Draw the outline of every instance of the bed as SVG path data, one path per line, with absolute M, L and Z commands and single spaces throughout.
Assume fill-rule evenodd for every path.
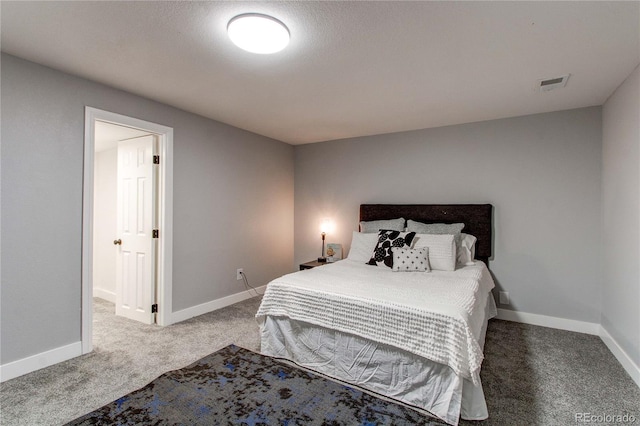
M 457 425 L 460 418 L 471 420 L 484 420 L 488 414 L 479 374 L 483 356 L 482 352 L 488 319 L 496 315 L 496 306 L 490 290 L 495 286 L 487 266 L 492 253 L 492 206 L 488 204 L 476 205 L 410 205 L 364 204 L 360 206 L 360 222 L 367 222 L 402 218 L 423 223 L 465 223 L 463 233 L 475 236 L 475 261 L 457 266 L 455 271 L 395 272 L 388 268 L 369 265 L 357 257 L 358 248 L 354 246 L 348 258 L 333 264 L 286 275 L 269 283 L 256 317 L 260 326 L 262 354 L 290 360 L 301 366 L 417 409 L 426 411 L 453 425 Z M 361 240 L 364 235 L 354 233 L 354 241 Z

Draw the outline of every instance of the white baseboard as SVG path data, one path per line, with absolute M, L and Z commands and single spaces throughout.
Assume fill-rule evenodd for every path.
M 102 289 L 103 288 L 94 288 L 93 291 L 93 297 L 97 297 L 103 299 L 112 303 L 116 303 L 116 296 L 115 292 L 110 291 Z
M 77 342 L 72 344 L 51 350 L 22 359 L 5 364 L 0 366 L 0 382 L 6 381 L 20 376 L 73 358 L 82 355 L 82 342 Z M 176 312 L 171 315 L 171 324 L 176 323 L 200 315 L 226 307 L 250 298 L 255 297 L 255 292 L 244 291 L 192 307 Z M 109 300 L 110 292 L 94 289 L 94 296 Z M 256 287 L 257 293 L 263 294 L 267 286 Z M 113 302 L 115 302 L 115 293 L 113 296 Z
M 76 342 L 71 344 L 18 360 L 6 364 L 0 365 L 0 383 L 20 376 L 70 359 L 82 355 L 82 346 L 81 342 Z
M 5 364 L 0 366 L 0 382 L 6 381 L 20 376 L 73 358 L 82 355 L 82 342 L 78 342 L 68 345 Z M 171 323 L 175 323 L 231 305 L 256 296 L 254 292 L 243 291 L 235 294 L 176 312 L 171 315 Z M 109 300 L 111 296 L 110 292 L 94 289 L 94 296 Z M 255 288 L 259 294 L 263 294 L 267 286 Z M 115 295 L 113 295 L 113 302 L 115 302 Z
M 637 385 L 640 387 L 640 368 L 617 343 L 604 327 L 599 324 L 502 309 L 498 309 L 497 319 L 523 323 L 589 334 L 598 335 Z M 68 345 L 5 364 L 0 365 L 0 383 L 20 376 L 73 358 L 82 355 L 82 342 L 76 342 Z M 256 296 L 253 292 L 244 291 L 176 312 L 172 314 L 171 323 L 175 323 L 229 306 Z M 259 294 L 263 294 L 266 286 L 256 288 Z M 100 297 L 94 293 L 95 297 Z
M 171 318 L 171 324 L 183 321 L 191 318 L 197 316 L 217 310 L 256 296 L 255 292 L 253 290 L 249 291 L 245 291 L 221 298 L 172 313 Z M 265 292 L 266 286 L 256 287 L 257 292 L 261 295 Z
M 611 352 L 636 384 L 640 387 L 640 369 L 609 333 L 606 329 L 599 324 L 547 316 L 543 315 L 527 313 L 503 309 L 498 309 L 497 319 L 517 322 L 583 333 L 599 336 Z
M 639 388 L 640 386 L 640 366 L 638 366 L 617 342 L 602 325 L 600 328 L 600 337 L 624 368 Z
M 600 335 L 600 324 L 561 318 L 542 315 L 522 312 L 504 309 L 498 309 L 498 314 L 496 318 L 498 319 L 540 326 L 577 332 L 594 335 Z

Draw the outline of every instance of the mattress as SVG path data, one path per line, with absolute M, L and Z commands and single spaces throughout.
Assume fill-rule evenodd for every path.
M 487 412 L 479 376 L 479 368 L 467 368 L 459 361 L 472 352 L 479 353 L 481 362 L 487 319 L 495 315 L 495 304 L 490 292 L 493 282 L 485 265 L 481 262 L 451 272 L 411 273 L 394 273 L 387 269 L 345 260 L 335 264 L 287 275 L 270 283 L 257 315 L 261 330 L 261 352 L 267 355 L 288 359 L 302 366 L 429 412 L 452 424 L 457 424 L 460 415 L 466 419 L 485 419 Z M 462 354 L 448 354 L 447 342 Z M 383 332 L 371 331 L 372 327 L 384 328 Z M 382 318 L 382 322 L 372 320 L 372 315 Z M 360 317 L 362 312 L 369 312 L 368 316 Z M 455 331 L 459 336 L 450 336 Z M 428 323 L 434 317 L 437 321 Z

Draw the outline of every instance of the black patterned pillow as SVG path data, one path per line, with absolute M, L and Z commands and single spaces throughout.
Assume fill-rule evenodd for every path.
M 392 271 L 396 272 L 400 271 L 405 272 L 430 272 L 430 267 L 428 257 L 428 247 L 413 249 L 410 248 L 392 247 L 393 261 Z
M 404 232 L 392 230 L 380 230 L 378 234 L 378 242 L 371 258 L 367 264 L 371 265 L 393 267 L 393 255 L 391 251 L 391 247 L 410 247 L 415 236 L 415 232 Z

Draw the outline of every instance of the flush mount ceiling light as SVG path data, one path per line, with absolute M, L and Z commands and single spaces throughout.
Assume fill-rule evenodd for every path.
M 233 43 L 245 50 L 253 53 L 262 54 L 268 54 L 275 53 L 283 49 L 288 45 L 290 36 L 288 29 L 283 23 L 272 17 L 265 15 L 252 13 L 239 15 L 230 20 L 227 28 L 228 34 Z

